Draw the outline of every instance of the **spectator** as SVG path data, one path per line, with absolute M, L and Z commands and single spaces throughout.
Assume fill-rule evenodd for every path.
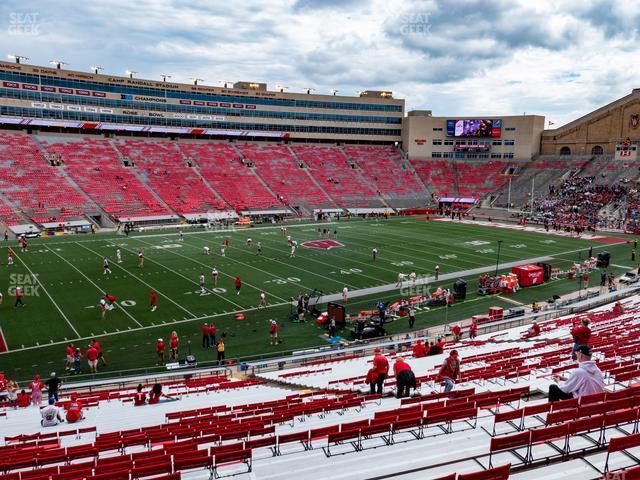
M 217 357 L 218 365 L 222 365 L 224 363 L 225 355 L 225 346 L 223 338 L 220 338 L 220 339 L 216 347 L 217 353 Z
M 73 370 L 74 364 L 74 359 L 75 347 L 73 343 L 70 343 L 66 348 L 66 358 L 65 371 L 69 371 Z
M 535 322 L 534 322 L 528 330 L 528 335 L 531 336 L 538 336 L 541 330 L 540 326 Z
M 459 342 L 461 338 L 462 330 L 460 324 L 455 324 L 451 329 L 451 331 L 454 337 L 454 341 L 455 343 Z
M 370 387 L 370 391 L 371 395 L 376 393 L 377 375 L 378 377 L 377 371 L 375 367 L 372 367 L 372 368 L 368 370 L 365 381 Z
M 571 333 L 574 340 L 574 345 L 572 351 L 572 359 L 576 360 L 576 352 L 578 348 L 582 345 L 588 345 L 591 335 L 591 331 L 589 327 L 589 323 L 590 323 L 588 318 L 583 318 L 580 323 L 580 325 L 576 325 L 572 328 Z
M 460 362 L 457 350 L 452 350 L 449 356 L 445 359 L 437 377 L 444 382 L 444 391 L 447 392 L 451 391 L 454 387 L 455 383 L 460 379 Z
M 559 375 L 554 375 L 552 378 L 556 381 L 562 381 L 562 384 L 552 384 L 549 388 L 549 402 L 553 402 L 573 398 L 579 398 L 583 396 L 603 392 L 604 390 L 604 381 L 602 373 L 594 361 L 591 360 L 592 354 L 590 347 L 587 345 L 580 345 L 576 350 L 577 359 L 579 366 L 566 377 Z
M 16 405 L 20 408 L 25 408 L 30 406 L 31 402 L 31 396 L 23 389 L 18 395 Z
M 40 375 L 36 375 L 30 385 L 31 393 L 31 402 L 35 405 L 39 406 L 42 401 L 42 389 L 45 385 L 40 381 L 41 377 Z
M 80 374 L 81 372 L 81 363 L 82 355 L 81 350 L 80 348 L 76 348 L 74 352 L 73 359 L 73 363 L 74 367 L 73 372 L 75 374 Z
M 58 397 L 59 387 L 63 382 L 57 377 L 55 372 L 51 372 L 50 377 L 45 383 L 47 387 L 48 391 L 48 397 L 49 399 L 53 398 L 56 401 L 58 401 Z
M 150 405 L 158 404 L 163 399 L 170 401 L 174 401 L 179 400 L 172 396 L 166 394 L 162 392 L 162 388 L 161 384 L 155 383 L 152 387 L 151 391 L 149 392 L 148 403 Z
M 472 340 L 476 338 L 477 336 L 478 329 L 477 320 L 473 319 L 471 324 L 469 328 L 469 338 Z
M 78 400 L 76 395 L 72 394 L 69 402 L 66 408 L 66 421 L 69 423 L 74 423 L 84 418 L 83 411 L 83 404 Z
M 402 358 L 398 358 L 394 364 L 393 368 L 396 379 L 396 388 L 397 386 L 396 397 L 399 398 L 410 396 L 410 388 L 417 388 L 415 376 L 409 364 Z
M 421 358 L 426 356 L 427 352 L 425 346 L 422 341 L 423 340 L 418 340 L 416 344 L 412 347 L 413 352 L 413 356 L 416 358 Z
M 16 408 L 18 396 L 18 391 L 19 387 L 16 381 L 10 380 L 6 385 L 7 396 L 10 406 Z
M 157 365 L 164 365 L 165 361 L 165 344 L 162 338 L 158 338 L 157 342 L 156 343 Z
M 61 413 L 59 409 L 55 404 L 56 401 L 54 397 L 50 396 L 48 400 L 48 406 L 41 410 L 41 426 L 46 427 L 55 426 L 64 421 Z
M 376 380 L 377 394 L 382 395 L 383 387 L 383 383 L 387 376 L 389 368 L 389 364 L 387 358 L 382 354 L 380 349 L 377 348 L 374 350 L 373 367 L 376 370 L 377 376 Z
M 142 391 L 143 387 L 142 384 L 139 384 L 136 389 L 136 393 L 134 395 L 134 406 L 142 406 L 146 404 L 146 394 Z
M 209 343 L 211 347 L 215 347 L 216 343 L 216 339 L 217 329 L 216 327 L 212 322 L 209 326 Z
M 445 342 L 441 338 L 437 338 L 437 341 L 430 349 L 429 355 L 436 355 L 444 353 L 444 346 Z

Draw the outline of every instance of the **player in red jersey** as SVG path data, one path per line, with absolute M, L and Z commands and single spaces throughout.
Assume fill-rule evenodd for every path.
M 151 290 L 150 293 L 150 308 L 152 312 L 156 310 L 157 307 L 156 302 L 157 298 L 156 297 L 156 292 L 153 290 Z
M 238 296 L 240 293 L 241 288 L 242 286 L 242 282 L 240 276 L 236 276 L 235 281 L 234 281 L 237 294 Z
M 14 253 L 11 247 L 9 247 L 7 251 L 7 261 L 10 266 L 14 264 Z

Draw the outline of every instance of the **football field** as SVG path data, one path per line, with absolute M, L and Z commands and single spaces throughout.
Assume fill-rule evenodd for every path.
M 84 350 L 91 337 L 101 340 L 109 366 L 105 373 L 126 369 L 153 367 L 155 360 L 154 341 L 161 336 L 166 341 L 173 329 L 180 335 L 180 358 L 188 353 L 187 340 L 199 362 L 214 360 L 215 351 L 201 348 L 200 329 L 204 322 L 216 324 L 219 334 L 225 332 L 227 358 L 258 358 L 282 351 L 328 344 L 314 320 L 301 324 L 289 322 L 291 299 L 301 293 L 322 294 L 321 302 L 340 298 L 345 285 L 349 291 L 348 314 L 371 308 L 377 300 L 393 301 L 401 297 L 396 284 L 398 273 L 415 272 L 431 288 L 450 287 L 456 278 L 469 281 L 467 301 L 457 302 L 448 313 L 448 321 L 485 312 L 490 305 L 509 307 L 578 289 L 577 281 L 560 280 L 521 291 L 507 299 L 476 296 L 478 272 L 495 270 L 499 240 L 501 270 L 510 271 L 510 265 L 532 259 L 565 266 L 586 255 L 589 248 L 612 252 L 612 272 L 619 273 L 631 265 L 629 245 L 605 241 L 588 241 L 552 235 L 405 217 L 382 220 L 356 220 L 327 223 L 304 222 L 287 224 L 287 233 L 299 243 L 294 259 L 279 226 L 262 226 L 232 230 L 185 229 L 181 240 L 176 229 L 152 230 L 129 235 L 107 234 L 32 239 L 27 252 L 21 252 L 14 241 L 1 246 L 1 286 L 5 301 L 0 307 L 0 371 L 23 380 L 35 372 L 62 371 L 66 344 L 73 342 Z M 419 313 L 415 329 L 444 322 L 443 310 L 438 308 Z M 108 292 L 117 298 L 116 307 L 101 320 L 100 297 Z M 279 346 L 269 346 L 268 320 L 278 320 L 282 342 Z M 12 293 L 15 286 L 23 287 L 25 308 L 15 308 Z M 406 320 L 399 320 L 388 326 L 391 334 L 409 329 Z M 149 309 L 150 290 L 157 292 L 157 310 Z M 14 266 L 6 263 L 8 245 L 16 252 Z M 260 293 L 265 292 L 268 308 L 258 309 Z M 319 238 L 318 227 L 330 230 L 329 239 Z M 103 259 L 107 257 L 112 274 L 103 273 Z M 138 253 L 144 249 L 145 267 L 138 266 Z M 238 275 L 243 280 L 239 295 L 233 282 Z M 440 280 L 433 281 L 434 266 L 440 265 Z M 228 240 L 229 244 L 224 257 L 220 255 L 220 246 Z M 213 285 L 212 268 L 219 270 L 217 285 Z M 205 290 L 200 291 L 199 275 L 205 276 Z M 116 248 L 122 251 L 122 263 L 116 262 Z M 379 256 L 374 262 L 370 251 L 375 247 Z M 244 321 L 236 321 L 236 313 L 244 313 Z M 262 247 L 262 256 L 257 253 L 258 241 Z M 247 238 L 253 239 L 253 247 L 247 246 Z M 211 255 L 205 255 L 203 247 L 209 247 Z

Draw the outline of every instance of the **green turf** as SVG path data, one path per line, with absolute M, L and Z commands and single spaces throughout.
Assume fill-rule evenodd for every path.
M 2 259 L 0 284 L 6 300 L 0 308 L 0 325 L 11 352 L 0 355 L 0 371 L 22 378 L 62 367 L 66 341 L 100 335 L 110 365 L 107 371 L 154 366 L 154 340 L 176 330 L 181 338 L 181 356 L 186 355 L 186 342 L 189 338 L 199 361 L 213 361 L 214 351 L 201 349 L 199 329 L 204 321 L 212 322 L 227 335 L 227 357 L 265 356 L 278 351 L 327 344 L 315 322 L 297 325 L 287 321 L 290 305 L 286 302 L 298 293 L 319 289 L 325 294 L 339 293 L 346 284 L 351 291 L 395 282 L 399 271 L 431 276 L 437 263 L 444 274 L 482 267 L 491 270 L 496 261 L 497 240 L 501 240 L 500 263 L 554 255 L 553 264 L 566 266 L 593 245 L 595 252 L 606 249 L 613 253 L 613 264 L 631 266 L 629 245 L 608 246 L 583 240 L 479 226 L 425 221 L 418 218 L 396 218 L 385 221 L 342 221 L 329 225 L 331 232 L 335 228 L 344 247 L 326 251 L 299 247 L 295 258 L 289 259 L 289 249 L 278 227 L 259 227 L 233 231 L 188 231 L 180 242 L 175 229 L 150 231 L 130 236 L 107 234 L 40 239 L 30 242 L 29 252 L 21 253 L 15 245 L 16 265 L 6 266 L 6 246 L 1 246 Z M 490 305 L 513 306 L 506 300 L 476 296 L 477 274 L 464 277 L 469 283 L 469 299 L 448 310 L 449 321 L 485 312 Z M 509 298 L 525 304 L 578 289 L 577 281 L 562 280 L 518 292 Z M 26 274 L 37 274 L 36 295 L 26 295 L 26 308 L 13 308 L 13 298 L 7 293 L 10 286 L 24 282 Z M 351 299 L 347 308 L 349 313 L 371 308 L 377 299 L 399 299 L 398 291 Z M 316 223 L 287 224 L 288 233 L 300 243 L 318 238 Z M 97 303 L 102 292 L 110 292 L 126 305 L 108 313 L 106 321 L 102 321 Z M 416 329 L 445 322 L 445 316 L 441 308 L 419 314 Z M 268 319 L 279 320 L 282 345 L 270 348 L 267 333 Z M 148 306 L 150 288 L 158 291 L 158 310 L 151 312 Z M 267 310 L 256 310 L 259 294 L 263 289 L 270 305 Z M 409 329 L 405 319 L 389 325 L 391 334 Z M 198 276 L 204 272 L 208 290 L 204 296 L 198 292 Z M 113 274 L 102 275 L 102 257 L 108 256 Z M 214 290 L 210 274 L 213 265 L 221 272 L 218 284 Z M 137 266 L 137 252 L 144 247 L 146 260 L 144 269 Z M 230 245 L 225 258 L 219 256 L 219 245 L 229 238 Z M 244 286 L 237 296 L 232 279 L 241 275 Z M 122 249 L 124 262 L 119 266 L 115 260 L 116 245 Z M 246 319 L 240 323 L 233 318 L 236 311 L 244 311 Z M 378 261 L 372 261 L 370 252 L 374 245 L 379 251 Z M 258 256 L 254 245 L 262 241 L 264 255 Z M 205 256 L 202 251 L 204 245 L 211 247 L 212 256 Z M 452 279 L 432 285 L 451 287 Z M 253 250 L 246 247 L 248 236 L 254 240 Z M 87 339 L 74 342 L 84 349 Z M 611 267 L 618 274 L 625 268 Z

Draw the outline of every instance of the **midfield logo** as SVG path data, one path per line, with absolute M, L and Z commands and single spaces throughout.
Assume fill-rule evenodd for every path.
M 302 246 L 308 248 L 323 249 L 328 250 L 334 248 L 344 247 L 344 245 L 338 241 L 326 239 L 327 240 L 318 240 L 310 241 L 302 243 Z

